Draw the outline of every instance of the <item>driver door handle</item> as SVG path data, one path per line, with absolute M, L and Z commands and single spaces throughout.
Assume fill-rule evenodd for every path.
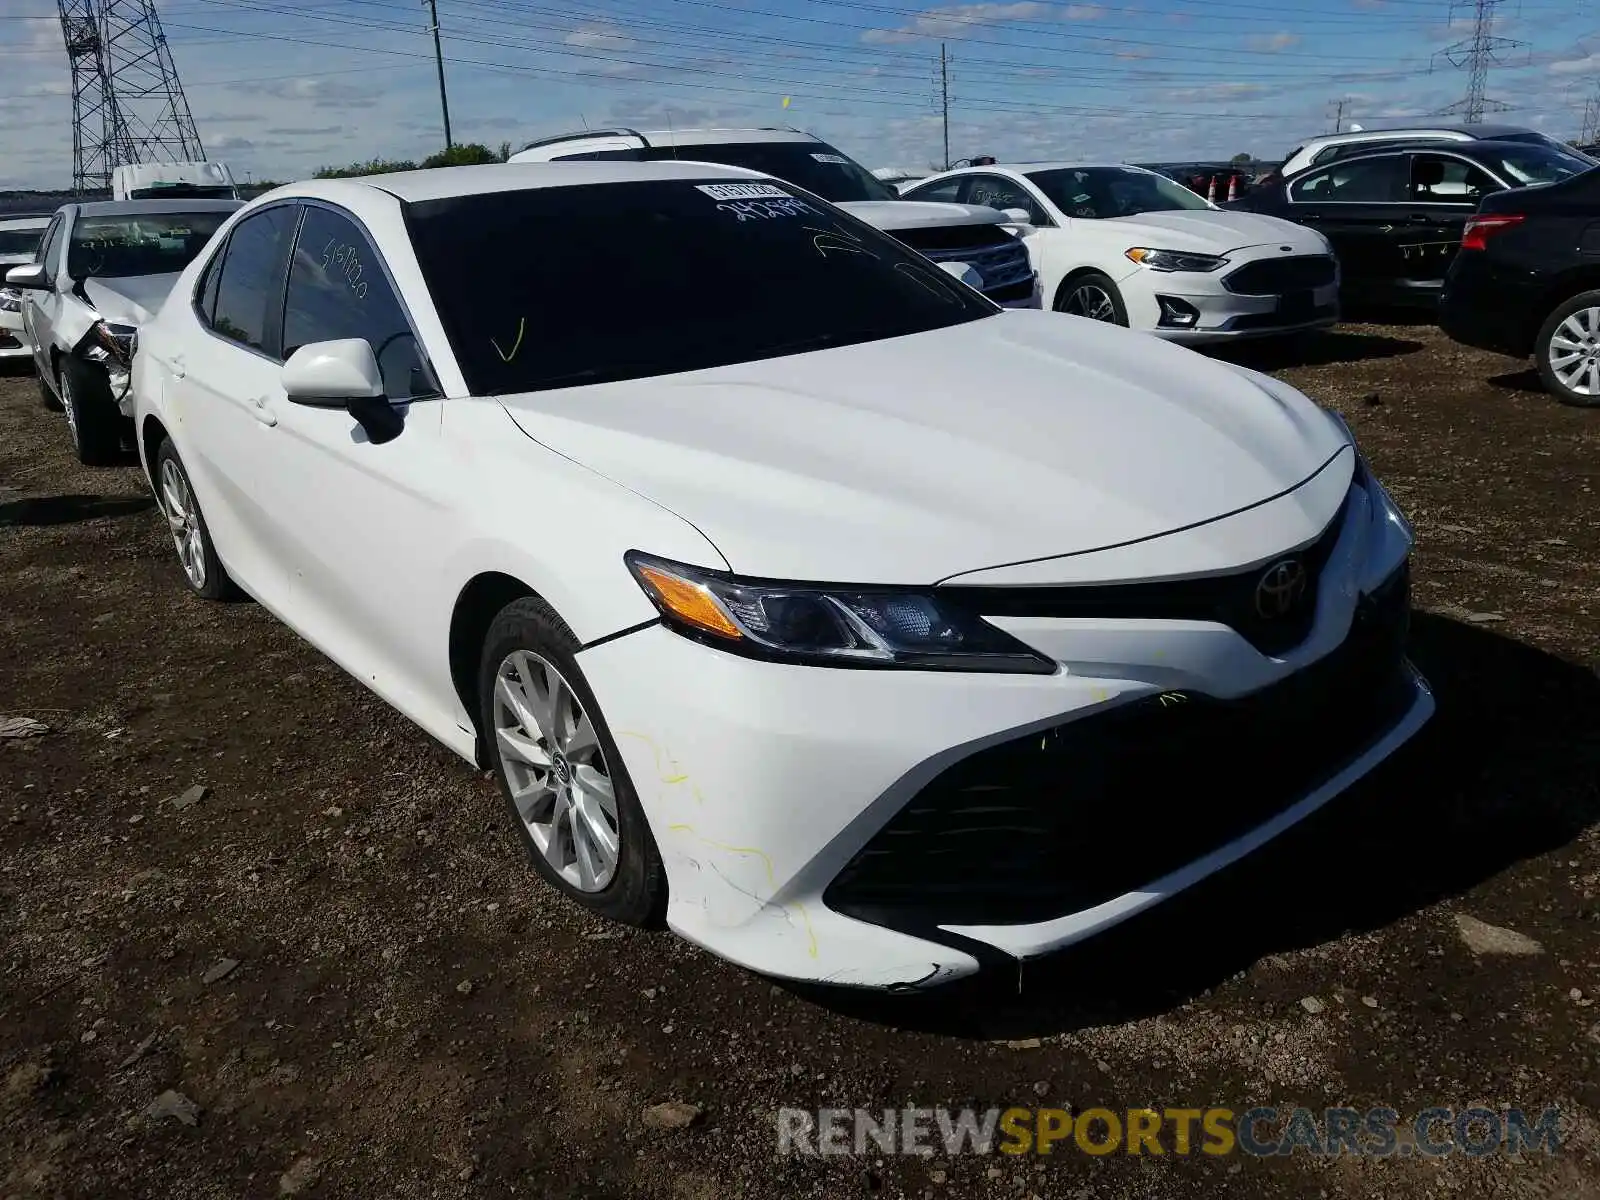
M 270 427 L 277 425 L 277 417 L 267 396 L 257 396 L 250 401 L 250 408 L 252 413 L 261 423 Z
M 175 377 L 181 379 L 186 377 L 186 358 L 181 354 L 174 354 L 169 357 L 169 364 Z

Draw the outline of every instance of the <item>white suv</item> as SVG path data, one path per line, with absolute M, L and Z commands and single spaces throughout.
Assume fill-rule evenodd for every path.
M 621 161 L 683 160 L 712 163 L 757 171 L 791 183 L 835 204 L 937 263 L 965 263 L 978 274 L 974 286 L 995 302 L 1009 308 L 1041 308 L 1040 289 L 1026 248 L 1010 227 L 1026 221 L 1026 213 L 1006 213 L 979 205 L 903 201 L 894 188 L 829 144 L 796 129 L 706 129 L 646 132 L 622 127 L 558 135 L 531 142 L 510 158 L 510 162 Z
M 1549 145 L 1569 151 L 1567 144 L 1525 127 L 1481 124 L 1470 126 L 1438 126 L 1361 130 L 1315 137 L 1296 147 L 1267 179 L 1272 182 L 1293 175 L 1310 167 L 1352 154 L 1380 148 L 1388 144 L 1419 141 L 1464 142 L 1480 140 L 1515 141 Z

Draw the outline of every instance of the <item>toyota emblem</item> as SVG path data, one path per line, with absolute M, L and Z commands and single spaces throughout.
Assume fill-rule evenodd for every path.
M 1271 566 L 1259 580 L 1255 590 L 1254 603 L 1258 615 L 1264 619 L 1271 620 L 1283 618 L 1293 611 L 1305 594 L 1308 584 L 1308 576 L 1305 566 L 1297 559 L 1285 559 Z

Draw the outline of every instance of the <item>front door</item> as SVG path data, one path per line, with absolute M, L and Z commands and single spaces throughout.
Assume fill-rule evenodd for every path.
M 50 342 L 62 302 L 54 281 L 59 273 L 60 249 L 66 217 L 57 214 L 52 220 L 41 240 L 34 262 L 46 265 L 52 282 L 49 290 L 29 289 L 22 291 L 21 315 L 24 332 L 31 344 L 35 365 L 40 377 L 56 387 L 50 355 Z
M 390 701 L 424 720 L 452 699 L 441 695 L 443 630 L 430 625 L 451 603 L 438 552 L 455 534 L 448 488 L 462 467 L 448 463 L 441 425 L 445 407 L 419 340 L 372 240 L 350 215 L 329 205 L 307 204 L 289 270 L 281 338 L 285 359 L 312 342 L 357 338 L 366 340 L 377 356 L 388 399 L 404 415 L 404 430 L 392 440 L 375 445 L 345 409 L 291 403 L 279 392 L 271 402 L 272 425 L 262 440 L 264 469 L 272 475 L 271 508 L 275 545 L 282 547 L 291 621 L 303 634 Z

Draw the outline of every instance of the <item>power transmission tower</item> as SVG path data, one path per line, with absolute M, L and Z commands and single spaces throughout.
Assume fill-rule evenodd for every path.
M 1586 101 L 1578 141 L 1579 145 L 1586 146 L 1591 145 L 1600 139 L 1600 87 L 1597 87 L 1596 93 Z
M 1470 37 L 1440 51 L 1439 55 L 1454 67 L 1468 72 L 1468 89 L 1464 98 L 1438 111 L 1440 115 L 1460 115 L 1466 124 L 1481 124 L 1484 112 L 1507 112 L 1511 106 L 1498 101 L 1486 99 L 1485 90 L 1489 65 L 1499 62 L 1504 51 L 1527 47 L 1526 42 L 1494 35 L 1493 30 L 1496 12 L 1503 0 L 1463 0 L 1451 6 L 1451 20 L 1453 25 L 1458 14 L 1471 10 L 1474 29 Z
M 940 99 L 943 129 L 943 170 L 950 170 L 949 123 L 949 84 L 948 61 L 945 43 L 941 42 L 940 55 Z
M 112 168 L 123 163 L 204 160 L 205 154 L 152 0 L 57 0 L 73 81 L 74 190 L 108 187 Z

